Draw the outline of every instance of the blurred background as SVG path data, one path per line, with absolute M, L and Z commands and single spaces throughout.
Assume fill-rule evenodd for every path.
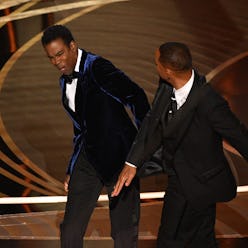
M 57 23 L 66 25 L 73 33 L 79 47 L 107 58 L 128 75 L 144 89 L 151 103 L 157 87 L 158 78 L 154 63 L 154 52 L 159 45 L 167 41 L 178 41 L 187 44 L 192 52 L 194 67 L 202 74 L 206 75 L 207 79 L 228 101 L 233 111 L 246 126 L 248 126 L 248 45 L 248 7 L 247 0 L 212 0 L 204 1 L 190 0 L 186 1 L 180 0 L 98 0 L 94 1 L 38 0 L 3 0 L 0 4 L 0 165 L 0 196 L 49 196 L 64 195 L 63 182 L 67 165 L 72 149 L 72 127 L 71 122 L 61 106 L 61 95 L 58 81 L 59 73 L 50 63 L 44 52 L 40 42 L 41 32 L 50 25 Z M 226 155 L 232 168 L 239 186 L 248 186 L 248 163 L 231 147 L 225 143 L 224 147 Z M 64 203 L 57 204 L 36 204 L 0 205 L 0 214 L 7 214 L 56 210 L 64 210 Z M 164 191 L 166 186 L 166 175 L 161 174 L 141 179 L 141 192 L 147 192 Z M 243 205 L 240 209 L 248 207 L 247 194 L 242 192 Z M 243 216 L 248 224 L 247 211 Z

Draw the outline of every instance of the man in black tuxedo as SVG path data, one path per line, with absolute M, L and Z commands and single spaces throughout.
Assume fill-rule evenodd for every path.
M 54 25 L 44 31 L 42 39 L 43 46 L 52 64 L 61 71 L 60 85 L 62 90 L 62 102 L 73 123 L 74 131 L 74 150 L 67 170 L 67 174 L 64 185 L 68 195 L 64 219 L 61 225 L 61 248 L 82 248 L 82 241 L 90 217 L 103 187 L 106 186 L 109 196 L 125 161 L 128 152 L 136 134 L 136 128 L 126 111 L 125 106 L 130 108 L 134 116 L 138 128 L 149 107 L 147 98 L 143 90 L 118 69 L 109 61 L 99 56 L 87 52 L 78 48 L 70 31 L 62 25 Z M 111 234 L 114 240 L 116 248 L 133 248 L 137 246 L 139 214 L 139 183 L 136 178 L 128 189 L 122 192 L 118 198 L 110 199 L 109 203 L 111 224 Z
M 208 248 L 217 247 L 214 229 L 217 202 L 228 201 L 235 197 L 237 187 L 235 181 L 223 152 L 222 141 L 224 138 L 248 160 L 248 134 L 247 130 L 232 113 L 226 101 L 214 90 L 210 84 L 205 83 L 205 78 L 199 75 L 192 67 L 192 61 L 190 51 L 184 44 L 175 42 L 164 43 L 156 52 L 155 57 L 158 72 L 163 81 L 161 82 L 154 100 L 152 108 L 148 113 L 144 120 L 127 158 L 127 163 L 123 169 L 116 184 L 115 190 L 112 192 L 112 196 L 117 196 L 124 185 L 129 186 L 136 172 L 136 168 L 129 166 L 134 165 L 140 169 L 145 162 L 151 159 L 152 155 L 162 146 L 162 158 L 164 170 L 168 173 L 168 186 L 166 192 L 158 236 L 157 248 L 181 248 L 185 247 L 196 248 Z

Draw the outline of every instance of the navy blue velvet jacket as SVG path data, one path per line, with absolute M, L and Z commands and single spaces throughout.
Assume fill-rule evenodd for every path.
M 127 154 L 136 135 L 137 129 L 128 115 L 126 111 L 125 106 L 131 109 L 135 120 L 136 126 L 139 127 L 145 115 L 149 109 L 149 104 L 144 91 L 121 71 L 114 66 L 111 62 L 99 56 L 87 52 L 83 50 L 80 66 L 80 73 L 75 100 L 75 114 L 68 106 L 68 101 L 65 93 L 66 85 L 63 75 L 60 79 L 60 84 L 62 91 L 62 101 L 65 108 L 73 122 L 74 130 L 74 148 L 69 165 L 67 170 L 67 174 L 71 174 L 80 151 L 83 148 L 89 162 L 93 165 L 101 178 L 106 182 L 111 181 L 115 175 L 119 173 L 126 159 Z

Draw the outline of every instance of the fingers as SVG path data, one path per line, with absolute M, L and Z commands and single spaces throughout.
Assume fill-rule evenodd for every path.
M 128 165 L 126 165 L 123 169 L 120 175 L 119 176 L 118 180 L 111 195 L 112 197 L 117 196 L 118 196 L 124 185 L 126 186 L 126 187 L 130 185 L 136 173 L 136 168 L 131 167 Z
M 111 195 L 112 197 L 117 196 L 118 196 L 123 187 L 125 183 L 126 179 L 122 178 L 119 178 L 114 188 L 114 190 Z
M 70 175 L 66 175 L 66 177 L 64 181 L 64 188 L 65 192 L 68 192 L 68 188 L 70 177 Z
M 64 188 L 65 192 L 68 192 L 68 183 L 65 182 L 64 184 Z
M 122 172 L 119 177 L 117 182 L 116 183 L 115 188 L 114 186 L 114 191 L 112 192 L 112 196 L 117 196 L 119 194 L 123 187 L 125 183 L 126 179 L 124 174 L 126 174 Z
M 131 175 L 126 179 L 125 186 L 128 187 L 130 185 L 134 176 L 133 174 L 133 176 Z

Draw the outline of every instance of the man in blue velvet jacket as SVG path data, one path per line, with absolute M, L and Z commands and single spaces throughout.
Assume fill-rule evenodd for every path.
M 62 102 L 73 123 L 74 129 L 74 150 L 67 170 L 67 174 L 64 185 L 68 195 L 64 219 L 61 225 L 61 248 L 82 248 L 82 240 L 86 230 L 88 222 L 103 187 L 105 185 L 110 196 L 118 174 L 122 168 L 128 152 L 136 134 L 136 128 L 126 111 L 125 106 L 130 108 L 135 118 L 136 125 L 138 128 L 149 107 L 145 92 L 109 61 L 99 56 L 87 52 L 78 48 L 70 31 L 62 25 L 56 25 L 48 28 L 43 32 L 42 44 L 52 64 L 61 71 L 60 83 L 62 91 Z M 131 248 L 137 246 L 139 214 L 139 184 L 137 178 L 128 189 L 122 192 L 118 198 L 110 198 L 109 204 L 111 223 L 111 234 L 117 248 Z

